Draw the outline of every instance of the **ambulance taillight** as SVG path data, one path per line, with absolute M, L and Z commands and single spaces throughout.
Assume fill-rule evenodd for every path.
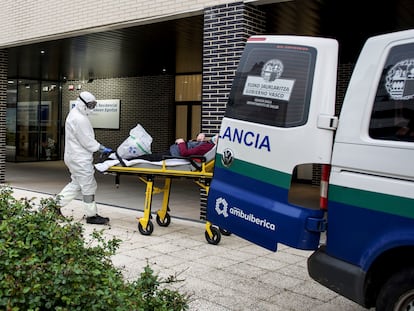
M 320 194 L 320 208 L 324 210 L 327 210 L 328 194 L 328 190 L 329 178 L 331 169 L 331 165 L 327 164 L 323 164 L 322 167 L 321 177 Z

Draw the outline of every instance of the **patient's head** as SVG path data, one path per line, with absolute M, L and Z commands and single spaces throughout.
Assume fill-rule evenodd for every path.
M 197 141 L 204 141 L 205 137 L 205 134 L 203 133 L 199 133 L 197 137 L 196 138 Z

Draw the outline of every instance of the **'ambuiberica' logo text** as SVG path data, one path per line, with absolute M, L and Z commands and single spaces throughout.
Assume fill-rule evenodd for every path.
M 224 218 L 227 218 L 230 214 L 236 217 L 238 217 L 255 224 L 273 231 L 277 230 L 276 229 L 276 225 L 270 222 L 265 219 L 261 219 L 257 217 L 252 213 L 246 214 L 242 209 L 235 207 L 228 207 L 228 203 L 227 202 L 224 198 L 221 197 L 216 199 L 215 211 L 216 211 L 218 215 L 223 215 Z

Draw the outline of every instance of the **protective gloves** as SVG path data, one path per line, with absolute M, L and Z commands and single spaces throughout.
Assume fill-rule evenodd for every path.
M 99 150 L 100 153 L 103 154 L 109 154 L 113 152 L 114 151 L 110 148 L 108 148 L 102 145 L 100 145 Z

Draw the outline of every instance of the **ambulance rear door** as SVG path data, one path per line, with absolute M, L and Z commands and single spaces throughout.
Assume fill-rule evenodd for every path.
M 338 51 L 337 40 L 323 38 L 294 36 L 252 36 L 247 42 L 234 80 L 223 120 L 221 125 L 213 178 L 208 197 L 207 212 L 207 219 L 215 225 L 265 248 L 276 251 L 278 242 L 301 249 L 316 249 L 324 226 L 324 212 L 319 209 L 306 208 L 289 203 L 288 196 L 294 170 L 298 165 L 313 163 L 330 163 L 334 130 L 336 126 L 336 119 L 334 115 Z

